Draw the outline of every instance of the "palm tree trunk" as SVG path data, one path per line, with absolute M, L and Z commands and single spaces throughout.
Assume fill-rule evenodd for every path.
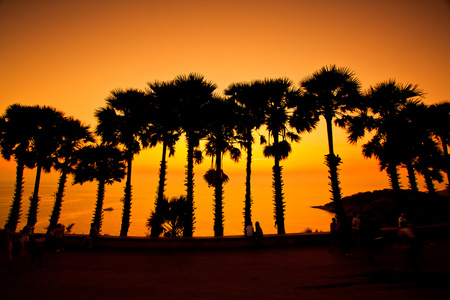
M 447 188 L 450 189 L 450 159 L 447 146 L 447 141 L 446 139 L 441 137 L 441 139 L 443 150 L 444 156 L 445 170 L 447 177 Z
M 247 154 L 246 171 L 246 190 L 245 197 L 244 218 L 244 230 L 247 225 L 252 224 L 251 211 L 252 202 L 251 193 L 251 173 L 252 151 L 252 145 L 251 141 L 246 143 Z
M 222 168 L 222 154 L 220 150 L 216 150 L 216 173 L 217 177 L 214 184 L 215 186 L 215 193 L 214 191 L 215 199 L 215 203 L 214 210 L 215 208 L 214 223 L 214 230 L 215 236 L 223 236 L 224 231 L 223 224 L 224 220 L 223 211 L 223 191 Z
M 187 140 L 188 147 L 187 156 L 186 183 L 185 183 L 187 195 L 187 207 L 186 218 L 184 223 L 184 227 L 183 236 L 186 237 L 193 237 L 194 211 L 194 197 L 193 193 L 194 181 L 194 148 L 188 135 Z
M 274 157 L 273 178 L 274 181 L 273 184 L 275 196 L 274 202 L 275 210 L 275 217 L 277 230 L 278 234 L 285 234 L 284 213 L 284 206 L 285 206 L 283 198 L 282 185 L 282 180 L 280 162 L 280 155 L 276 149 Z M 278 132 L 273 133 L 274 141 L 274 145 L 278 145 L 279 142 L 278 137 Z
M 396 164 L 391 162 L 392 163 L 388 163 L 387 170 L 388 175 L 392 190 L 395 192 L 399 192 L 400 190 L 400 184 L 399 175 L 397 170 L 397 166 Z
M 329 154 L 334 155 L 334 151 L 333 136 L 332 122 L 332 118 L 330 117 L 325 117 L 327 129 L 327 134 L 328 142 Z
M 48 228 L 48 232 L 55 228 L 58 222 L 60 215 L 64 193 L 65 185 L 67 181 L 67 173 L 68 173 L 66 169 L 63 169 L 60 176 L 59 181 L 58 188 L 57 192 L 55 196 L 55 201 L 51 216 L 49 221 L 50 223 Z
M 103 206 L 105 191 L 105 181 L 101 179 L 99 179 L 98 184 L 96 205 L 93 218 L 93 222 L 96 227 L 97 227 L 99 233 L 101 230 L 102 221 L 103 215 Z
M 436 194 L 436 190 L 431 176 L 429 171 L 427 169 L 424 173 L 423 171 L 423 177 L 424 177 L 427 188 L 428 191 L 430 195 L 434 195 Z
M 417 217 L 416 217 L 418 222 L 422 223 L 423 219 L 422 214 L 419 207 L 418 200 L 420 199 L 419 190 L 418 190 L 416 178 L 413 166 L 412 166 L 411 162 L 407 162 L 406 165 L 410 187 L 410 188 L 412 192 L 412 203 L 414 207 Z
M 39 189 L 40 181 L 42 166 L 38 164 L 37 167 L 35 182 L 33 194 L 31 198 L 30 199 L 30 205 L 29 209 L 27 222 L 27 226 L 32 227 L 34 227 L 37 222 L 37 215 L 39 199 L 38 192 L 39 194 Z
M 128 231 L 130 223 L 131 205 L 131 192 L 132 188 L 131 185 L 131 176 L 132 162 L 133 156 L 130 152 L 128 155 L 127 164 L 127 177 L 125 189 L 124 203 L 122 221 L 120 236 L 127 236 Z
M 410 187 L 410 188 L 415 195 L 419 194 L 418 193 L 418 189 L 417 182 L 413 166 L 412 166 L 411 162 L 407 162 L 406 165 L 408 176 Z
M 150 236 L 153 237 L 157 237 L 162 233 L 161 227 L 162 223 L 161 212 L 161 204 L 164 198 L 165 185 L 166 177 L 166 158 L 167 144 L 165 140 L 163 143 L 163 150 L 162 157 L 160 165 L 159 178 L 159 182 L 158 186 L 157 197 L 155 205 L 155 219 L 153 224 L 152 224 Z
M 330 177 L 329 176 L 333 201 L 337 219 L 343 223 L 346 221 L 345 210 L 344 210 L 341 198 L 342 198 L 339 178 L 338 175 L 338 166 L 341 161 L 339 157 L 334 154 L 333 136 L 332 125 L 332 117 L 325 116 L 327 131 L 329 154 L 326 158 L 326 162 L 329 168 Z
M 21 210 L 21 202 L 23 193 L 24 177 L 23 179 L 24 168 L 24 164 L 18 161 L 17 160 L 16 175 L 16 179 L 14 195 L 7 223 L 10 228 L 12 232 L 15 232 L 20 218 Z

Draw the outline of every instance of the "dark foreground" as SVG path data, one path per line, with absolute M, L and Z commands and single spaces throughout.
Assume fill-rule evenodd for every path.
M 1 299 L 227 299 L 428 299 L 448 299 L 450 292 L 450 239 L 440 238 L 422 249 L 423 260 L 412 266 L 405 258 L 405 248 L 391 242 L 383 245 L 381 251 L 375 255 L 375 265 L 369 264 L 366 250 L 359 248 L 353 250 L 352 256 L 344 256 L 340 250 L 330 252 L 328 247 L 320 246 L 307 247 L 303 246 L 215 249 L 92 249 L 68 248 L 60 252 L 50 250 L 44 251 L 44 267 L 29 267 L 29 256 L 19 257 L 11 274 L 6 272 L 7 268 L 5 252 L 2 253 L 0 280 Z

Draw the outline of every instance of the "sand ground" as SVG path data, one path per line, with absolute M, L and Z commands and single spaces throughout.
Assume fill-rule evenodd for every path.
M 410 299 L 450 299 L 450 239 L 440 239 L 422 249 L 423 260 L 413 267 L 405 259 L 405 249 L 394 243 L 386 243 L 375 257 L 375 265 L 369 264 L 366 250 L 359 248 L 353 249 L 353 256 L 346 256 L 338 249 L 330 253 L 328 247 L 320 246 L 212 249 L 93 249 L 67 248 L 60 252 L 48 249 L 44 253 L 44 267 L 29 267 L 29 255 L 18 257 L 11 274 L 7 273 L 6 256 L 3 250 L 0 265 L 0 299 L 211 299 Z

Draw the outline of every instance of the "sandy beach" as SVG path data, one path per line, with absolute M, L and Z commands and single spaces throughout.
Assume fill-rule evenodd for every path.
M 116 249 L 106 248 L 82 249 L 78 247 L 69 247 L 59 252 L 48 249 L 44 252 L 43 267 L 29 267 L 29 255 L 18 257 L 12 272 L 7 274 L 6 253 L 2 252 L 0 283 L 2 299 L 281 299 L 447 299 L 450 289 L 450 241 L 447 236 L 429 240 L 430 244 L 422 249 L 422 260 L 414 267 L 405 261 L 405 249 L 392 241 L 385 243 L 375 257 L 375 265 L 369 263 L 366 249 L 354 248 L 351 256 L 346 256 L 338 249 L 330 253 L 328 246 L 309 246 L 259 247 L 200 249 Z

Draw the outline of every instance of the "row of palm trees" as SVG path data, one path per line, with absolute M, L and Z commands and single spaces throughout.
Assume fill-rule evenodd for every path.
M 163 144 L 156 200 L 152 218 L 150 235 L 154 237 L 163 235 L 167 203 L 165 192 L 167 165 L 167 157 L 174 155 L 176 142 L 184 134 L 187 146 L 186 189 L 183 236 L 192 236 L 194 231 L 194 165 L 201 162 L 204 154 L 212 158 L 211 169 L 203 176 L 209 186 L 214 187 L 214 235 L 223 236 L 223 186 L 229 178 L 223 171 L 222 159 L 227 154 L 236 162 L 241 156 L 241 149 L 246 152 L 246 190 L 244 202 L 244 226 L 252 222 L 251 167 L 254 137 L 259 135 L 261 143 L 265 144 L 264 155 L 273 159 L 274 216 L 279 234 L 285 233 L 284 218 L 285 208 L 281 161 L 289 156 L 291 149 L 290 142 L 299 142 L 301 133 L 313 131 L 322 116 L 326 122 L 329 151 L 324 160 L 328 167 L 332 198 L 338 220 L 345 220 L 338 171 L 341 159 L 333 150 L 333 123 L 347 129 L 350 143 L 356 143 L 364 138 L 368 140 L 363 146 L 363 156 L 378 158 L 382 170 L 387 170 L 393 190 L 400 190 L 398 167 L 406 166 L 411 189 L 418 192 L 415 171 L 424 176 L 430 192 L 434 192 L 433 180 L 443 181 L 442 171 L 449 173 L 448 155 L 450 102 L 428 106 L 420 100 L 424 93 L 415 85 L 402 85 L 393 80 L 380 83 L 363 92 L 359 81 L 352 70 L 333 65 L 324 67 L 303 79 L 298 89 L 290 79 L 283 78 L 259 80 L 229 84 L 222 97 L 215 93 L 217 86 L 199 74 L 181 75 L 170 81 L 151 81 L 146 91 L 134 89 L 114 90 L 106 100 L 106 106 L 95 111 L 98 123 L 94 133 L 100 140 L 96 142 L 88 127 L 51 107 L 11 105 L 0 119 L 0 144 L 2 156 L 9 161 L 13 157 L 17 164 L 15 192 L 7 224 L 15 231 L 20 216 L 23 187 L 23 171 L 25 167 L 37 169 L 34 193 L 31 198 L 27 226 L 35 226 L 39 199 L 38 192 L 41 169 L 48 172 L 52 167 L 61 172 L 49 229 L 55 226 L 58 220 L 68 174 L 74 174 L 74 183 L 98 180 L 97 202 L 92 223 L 101 228 L 103 202 L 106 185 L 126 178 L 120 236 L 126 236 L 129 228 L 132 198 L 132 158 L 143 149 Z M 263 126 L 269 135 L 261 135 L 258 130 Z

